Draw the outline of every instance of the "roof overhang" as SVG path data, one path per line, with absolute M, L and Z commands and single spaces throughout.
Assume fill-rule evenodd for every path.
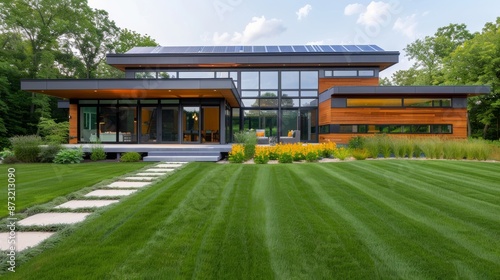
M 492 91 L 489 86 L 341 86 L 339 87 L 333 87 L 320 94 L 320 102 L 335 96 L 361 97 L 370 96 L 382 96 L 386 97 L 395 96 L 469 96 L 474 96 L 488 94 Z
M 21 90 L 29 91 L 68 99 L 139 99 L 162 98 L 224 98 L 233 107 L 241 107 L 241 98 L 231 78 L 227 79 L 168 79 L 164 80 L 148 79 L 109 79 L 103 80 L 99 79 L 89 80 L 21 80 Z
M 399 62 L 399 52 L 391 51 L 385 51 L 383 52 L 357 52 L 335 53 L 249 53 L 237 54 L 233 53 L 197 54 L 167 54 L 163 53 L 159 54 L 152 53 L 144 54 L 107 54 L 107 63 L 121 70 L 128 68 L 191 68 L 195 67 L 204 68 L 223 68 L 276 67 L 378 67 L 381 71 Z

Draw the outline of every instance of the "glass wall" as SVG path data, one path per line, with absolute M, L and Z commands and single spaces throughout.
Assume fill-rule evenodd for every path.
M 118 128 L 119 126 L 118 135 L 118 142 L 137 142 L 137 107 L 119 107 L 118 116 Z
M 117 135 L 117 128 L 118 124 L 117 119 L 117 110 L 116 105 L 112 107 L 100 107 L 99 135 L 98 136 L 101 142 L 118 142 Z M 124 140 L 122 139 L 120 142 Z
M 161 118 L 161 126 L 162 142 L 178 142 L 179 115 L 179 111 L 178 107 L 163 107 L 161 110 L 162 113 Z
M 140 143 L 157 143 L 157 119 L 156 121 L 157 113 L 157 106 L 153 107 L 141 107 L 141 114 L 140 122 L 141 120 L 140 133 Z
M 186 143 L 195 142 L 200 142 L 200 106 L 184 106 L 183 109 L 182 114 L 183 130 L 182 128 L 183 133 L 183 137 L 182 141 Z
M 80 119 L 79 117 L 80 125 L 80 142 L 86 142 L 84 143 L 93 142 L 97 142 L 97 107 L 81 107 L 80 112 Z
M 265 136 L 269 137 L 270 136 L 278 136 L 278 110 L 244 110 L 244 130 L 248 130 L 253 129 L 253 130 L 260 129 L 265 129 Z

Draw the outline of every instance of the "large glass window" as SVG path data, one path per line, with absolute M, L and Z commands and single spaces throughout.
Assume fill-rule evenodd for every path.
M 241 88 L 244 89 L 259 89 L 259 72 L 241 72 Z
M 260 72 L 260 88 L 263 89 L 278 89 L 278 72 L 274 71 L 273 72 L 263 71 L 264 72 Z
M 140 72 L 135 72 L 135 78 L 138 79 L 155 79 L 157 78 L 156 73 L 155 71 L 144 71 Z
M 299 110 L 282 110 L 281 115 L 281 131 L 280 136 L 288 136 L 288 132 L 291 130 L 297 130 L 298 128 L 298 124 Z
M 161 126 L 162 142 L 178 142 L 178 132 L 179 124 L 178 126 L 179 120 L 179 112 L 178 107 L 163 107 L 161 111 L 162 112 L 161 119 Z
M 153 143 L 157 142 L 157 106 L 153 107 L 142 107 L 140 115 L 140 128 L 139 126 L 140 132 L 140 143 Z
M 119 107 L 118 112 L 119 129 L 118 134 L 118 142 L 137 142 L 137 129 L 136 131 L 137 123 L 137 112 L 136 107 Z
M 300 138 L 302 142 L 318 142 L 317 134 L 318 120 L 317 118 L 318 112 L 316 108 L 310 108 L 308 109 L 300 109 L 299 125 L 299 129 L 301 132 Z
M 97 107 L 81 107 L 80 110 L 80 142 L 93 142 L 97 141 Z
M 158 79 L 173 79 L 177 78 L 177 72 L 172 72 L 160 71 L 162 72 L 158 72 Z
M 451 107 L 451 99 L 447 98 L 443 99 L 441 98 L 405 98 L 404 101 L 404 106 L 409 107 Z
M 299 72 L 297 71 L 284 71 L 282 72 L 281 73 L 281 88 L 284 89 L 299 89 Z
M 199 142 L 200 128 L 200 107 L 196 106 L 197 107 L 183 107 L 183 142 Z
M 300 87 L 303 89 L 317 89 L 318 87 L 318 72 L 316 71 L 301 71 L 300 75 L 301 77 L 301 83 Z
M 117 142 L 117 124 L 118 126 L 117 117 L 117 111 L 116 107 L 100 107 L 99 135 L 99 139 L 103 142 Z
M 265 136 L 277 136 L 278 129 L 277 125 L 278 121 L 278 110 L 244 110 L 244 130 L 254 129 L 265 129 Z
M 437 124 L 439 125 L 419 124 L 388 124 L 368 125 L 364 124 L 352 125 L 347 125 L 343 124 L 339 126 L 339 133 L 373 133 L 396 134 L 427 134 L 431 133 L 436 134 L 448 134 L 452 133 L 452 125 L 445 125 Z
M 203 78 L 214 78 L 215 76 L 214 72 L 179 72 L 179 78 Z

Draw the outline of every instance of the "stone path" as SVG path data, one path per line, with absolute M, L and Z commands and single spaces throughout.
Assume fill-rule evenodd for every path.
M 70 212 L 73 210 L 104 207 L 116 203 L 120 201 L 112 198 L 128 196 L 136 192 L 140 189 L 151 185 L 157 180 L 183 166 L 186 162 L 177 162 L 175 163 L 160 163 L 148 169 L 118 180 L 106 186 L 88 193 L 83 197 L 88 198 L 94 198 L 94 200 L 71 200 L 53 208 L 62 209 L 69 211 L 64 213 L 56 212 L 35 214 L 22 220 L 17 223 L 18 226 L 42 226 L 79 223 L 92 213 Z M 51 236 L 56 232 L 16 232 L 16 244 L 15 242 L 16 251 L 21 251 L 36 246 Z M 12 244 L 8 244 L 9 232 L 4 232 L 0 234 L 0 250 L 4 251 L 9 250 Z

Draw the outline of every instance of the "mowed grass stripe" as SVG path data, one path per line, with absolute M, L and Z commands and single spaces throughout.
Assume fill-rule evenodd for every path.
M 442 198 L 452 190 L 429 184 L 427 170 L 419 174 L 420 166 L 430 166 L 418 161 L 370 161 L 323 164 L 258 165 L 191 163 L 165 180 L 132 196 L 97 216 L 90 218 L 64 237 L 58 244 L 18 267 L 16 274 L 8 274 L 14 279 L 295 279 L 424 279 L 453 278 L 496 279 L 500 274 L 500 250 L 499 237 L 500 211 L 488 203 L 477 203 L 483 207 L 490 207 L 491 213 L 480 217 L 478 213 L 465 211 L 468 207 L 456 208 L 454 202 Z M 457 192 L 453 195 L 472 205 L 477 202 Z M 401 174 L 409 174 L 409 170 L 413 171 L 411 180 L 400 179 Z M 458 171 L 443 172 L 440 176 L 454 176 Z M 477 172 L 484 172 L 489 178 L 492 171 L 479 168 Z M 493 221 L 486 217 L 494 214 L 499 218 Z M 465 188 L 468 184 L 465 180 L 458 188 Z M 487 179 L 484 183 L 495 189 Z M 482 179 L 473 177 L 479 185 Z
M 474 225 L 469 225 L 460 220 L 452 218 L 429 206 L 413 209 L 415 206 L 423 204 L 417 201 L 410 201 L 411 208 L 405 206 L 406 201 L 396 198 L 390 199 L 392 192 L 380 187 L 376 180 L 366 180 L 362 178 L 353 180 L 346 168 L 341 168 L 344 175 L 336 174 L 338 178 L 346 182 L 352 187 L 354 187 L 366 194 L 375 201 L 380 202 L 403 216 L 415 220 L 440 233 L 442 238 L 451 240 L 476 255 L 478 259 L 471 259 L 471 264 L 475 267 L 483 261 L 487 261 L 495 263 L 499 262 L 498 252 L 492 252 L 490 246 L 499 242 L 490 236 L 484 236 L 481 231 L 474 227 Z M 437 224 L 428 216 L 439 217 L 441 223 Z M 384 217 L 391 217 L 390 213 L 379 213 Z M 429 247 L 429 252 L 435 251 L 437 247 Z M 434 245 L 440 246 L 440 242 L 450 243 L 442 240 Z M 366 173 L 366 177 L 373 178 L 372 174 Z M 400 188 L 412 188 L 409 186 L 401 185 Z M 368 204 L 369 200 L 365 198 L 365 204 Z M 397 221 L 404 221 L 404 219 L 398 218 Z M 373 210 L 377 208 L 369 206 Z M 389 224 L 389 221 L 381 221 Z M 424 232 L 419 236 L 425 236 Z M 415 259 L 413 263 L 419 263 Z M 401 238 L 406 238 L 402 235 Z

